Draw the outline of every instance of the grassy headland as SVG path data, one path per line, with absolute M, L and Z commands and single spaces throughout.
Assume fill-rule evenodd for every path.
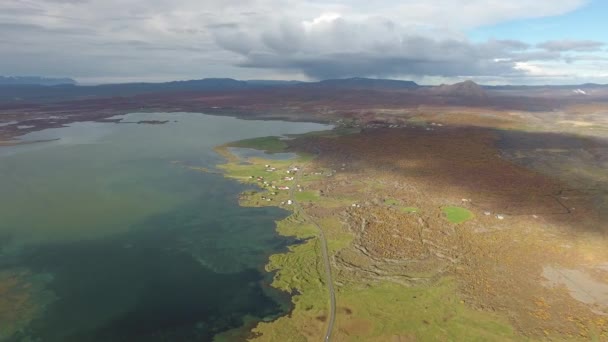
M 318 341 L 323 339 L 328 318 L 329 299 L 321 255 L 318 229 L 303 216 L 311 217 L 322 228 L 327 240 L 337 294 L 337 320 L 332 339 L 337 341 L 358 340 L 362 341 L 411 340 L 515 340 L 519 339 L 505 317 L 478 311 L 467 305 L 458 295 L 456 281 L 449 277 L 440 277 L 433 281 L 416 284 L 406 284 L 381 277 L 358 277 L 364 269 L 351 271 L 338 264 L 344 261 L 341 255 L 353 251 L 357 244 L 357 234 L 347 227 L 340 217 L 344 212 L 362 210 L 360 203 L 365 203 L 367 194 L 363 192 L 330 195 L 320 190 L 320 184 L 333 181 L 340 183 L 341 179 L 333 170 L 321 167 L 311 155 L 303 153 L 299 158 L 284 160 L 273 160 L 255 157 L 242 160 L 230 153 L 229 147 L 259 148 L 271 152 L 293 151 L 288 142 L 271 137 L 237 142 L 218 147 L 216 151 L 226 157 L 227 163 L 219 166 L 227 177 L 249 184 L 255 184 L 261 189 L 243 193 L 239 202 L 245 206 L 278 206 L 294 211 L 292 215 L 277 223 L 277 232 L 282 235 L 298 237 L 302 242 L 289 248 L 287 252 L 271 256 L 265 270 L 276 273 L 271 286 L 293 294 L 294 309 L 290 314 L 271 322 L 263 322 L 253 329 L 252 339 L 263 341 Z M 403 206 L 400 200 L 387 199 L 385 205 L 397 208 L 394 215 L 416 215 L 418 207 Z M 303 139 L 334 138 L 335 131 L 324 136 L 318 133 L 302 137 Z M 306 214 L 302 215 L 290 202 L 290 191 L 294 191 L 294 197 Z M 297 183 L 293 172 L 303 172 Z

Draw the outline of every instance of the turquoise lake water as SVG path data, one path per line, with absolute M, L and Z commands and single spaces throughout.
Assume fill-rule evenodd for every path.
M 290 308 L 289 298 L 268 286 L 270 276 L 263 269 L 269 255 L 283 250 L 292 240 L 277 236 L 273 222 L 289 214 L 279 208 L 244 208 L 238 206 L 238 194 L 249 187 L 214 174 L 195 171 L 187 166 L 213 167 L 223 161 L 213 150 L 214 146 L 234 140 L 273 135 L 294 134 L 332 128 L 321 124 L 272 121 L 254 121 L 189 113 L 163 114 L 133 114 L 125 115 L 122 121 L 171 120 L 162 125 L 85 122 L 29 134 L 21 139 L 51 141 L 0 148 L 0 341 L 207 341 L 220 332 L 235 329 L 235 336 L 243 336 L 253 323 L 286 314 Z

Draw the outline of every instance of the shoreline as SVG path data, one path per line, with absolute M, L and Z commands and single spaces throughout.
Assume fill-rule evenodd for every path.
M 283 273 L 297 271 L 298 269 L 288 269 L 288 259 L 296 259 L 300 257 L 298 251 L 307 251 L 314 250 L 313 257 L 315 263 L 320 262 L 321 250 L 317 250 L 319 238 L 322 233 L 321 229 L 315 232 L 312 224 L 306 220 L 302 221 L 302 212 L 298 210 L 294 201 L 288 204 L 293 195 L 293 188 L 277 196 L 287 200 L 262 203 L 256 200 L 255 196 L 260 194 L 256 191 L 250 191 L 242 193 L 239 199 L 239 206 L 272 206 L 287 210 L 292 213 L 284 219 L 276 222 L 275 230 L 279 236 L 294 238 L 295 243 L 287 246 L 287 250 L 269 256 L 268 260 L 264 267 L 267 273 L 272 276 L 272 282 L 267 285 L 290 296 L 291 309 L 284 314 L 269 321 L 262 320 L 251 329 L 249 340 L 273 340 L 272 336 L 264 336 L 269 331 L 264 331 L 267 325 L 276 324 L 299 314 L 298 307 L 301 297 L 307 296 L 308 292 L 304 287 L 294 286 Z M 307 157 L 289 150 L 297 155 L 296 158 L 285 160 L 270 160 L 254 157 L 244 159 L 240 158 L 229 150 L 230 147 L 244 147 L 235 145 L 236 142 L 215 146 L 214 151 L 224 158 L 227 163 L 216 165 L 225 178 L 231 178 L 246 184 L 259 184 L 255 178 L 245 178 L 234 172 L 234 168 L 246 169 L 249 165 L 253 174 L 262 163 L 272 163 L 289 168 L 288 164 L 301 164 L 307 161 Z M 327 335 L 324 328 L 317 331 L 325 335 L 318 338 L 327 341 L 330 332 L 328 328 Z M 319 283 L 326 283 L 323 276 L 320 272 L 313 276 Z M 320 313 L 316 316 L 321 317 L 330 311 L 329 308 L 317 308 Z M 330 304 L 329 293 L 324 293 L 323 298 L 328 299 L 326 304 Z M 294 178 L 286 182 L 294 184 L 300 182 Z M 248 146 L 251 148 L 268 153 L 268 150 Z M 308 225 L 308 229 L 301 230 L 303 224 Z M 215 337 L 222 341 L 222 333 Z M 264 187 L 260 187 L 260 192 L 265 193 Z M 275 190 L 266 192 L 278 194 Z M 249 164 L 241 164 L 245 159 Z M 323 288 L 328 287 L 323 284 Z
M 58 108 L 52 108 L 45 112 L 36 112 L 35 116 L 23 118 L 3 127 L 0 121 L 0 147 L 18 141 L 16 138 L 34 132 L 41 131 L 47 129 L 64 127 L 73 123 L 82 122 L 113 122 L 110 118 L 117 116 L 133 113 L 144 113 L 148 114 L 161 113 L 171 114 L 176 113 L 186 113 L 225 117 L 229 117 L 242 120 L 277 121 L 281 121 L 307 123 L 331 124 L 333 120 L 320 118 L 315 116 L 307 117 L 300 115 L 279 114 L 275 115 L 263 112 L 249 111 L 245 109 L 232 109 L 202 108 L 193 110 L 183 109 L 165 108 L 160 107 L 156 108 L 147 108 L 143 110 L 137 108 L 121 109 L 116 109 L 108 111 L 92 112 L 84 112 L 62 117 L 57 116 Z M 159 124 L 159 122 L 147 122 L 144 120 L 141 122 L 129 122 L 127 123 L 150 124 Z M 17 127 L 26 124 L 34 127 L 19 129 Z M 15 121 L 10 117 L 8 122 Z

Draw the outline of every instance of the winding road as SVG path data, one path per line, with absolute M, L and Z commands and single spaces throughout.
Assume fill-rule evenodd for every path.
M 327 328 L 324 339 L 325 342 L 329 342 L 330 341 L 335 321 L 336 305 L 336 300 L 329 257 L 326 237 L 323 230 L 317 222 L 312 219 L 295 199 L 295 187 L 290 188 L 289 196 L 292 201 L 295 210 L 300 214 L 302 218 L 315 226 L 319 232 L 319 239 L 321 243 L 322 256 L 326 273 L 326 281 L 330 298 L 330 308 Z M 300 181 L 304 170 L 303 166 L 296 174 L 295 182 L 296 186 Z

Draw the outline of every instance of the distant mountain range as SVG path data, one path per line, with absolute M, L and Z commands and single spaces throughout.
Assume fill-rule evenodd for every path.
M 35 77 L 18 83 L 0 82 L 0 101 L 6 102 L 35 101 L 49 101 L 83 99 L 124 96 L 130 96 L 149 93 L 200 91 L 225 91 L 268 88 L 300 87 L 308 89 L 317 87 L 341 89 L 410 89 L 419 87 L 415 82 L 394 80 L 358 78 L 327 80 L 319 82 L 286 81 L 266 80 L 254 80 L 244 81 L 225 78 L 209 78 L 197 80 L 177 81 L 158 83 L 134 83 L 106 84 L 91 86 L 77 86 L 73 80 L 66 79 L 61 83 L 58 78 L 56 82 L 42 82 L 49 79 Z M 16 78 L 3 77 L 7 79 L 16 80 Z
M 307 83 L 307 84 L 324 86 L 329 87 L 361 89 L 408 89 L 421 87 L 418 84 L 412 81 L 407 81 L 387 79 L 377 79 L 363 78 L 355 77 L 357 78 L 337 79 L 331 79 L 313 83 Z
M 49 78 L 34 76 L 0 76 L 0 85 L 41 85 L 45 86 L 66 85 L 75 85 L 76 81 L 72 79 L 68 78 Z
M 445 97 L 457 97 L 481 99 L 488 96 L 488 92 L 499 91 L 506 91 L 526 95 L 532 92 L 552 92 L 560 90 L 568 92 L 572 95 L 584 96 L 587 92 L 581 90 L 596 89 L 608 89 L 606 85 L 589 84 L 568 86 L 481 86 L 472 81 L 467 81 L 451 85 L 429 86 L 422 86 L 412 81 L 363 78 L 332 79 L 314 82 L 263 80 L 252 80 L 244 81 L 227 78 L 209 78 L 197 80 L 177 81 L 161 83 L 135 83 L 107 84 L 92 86 L 78 86 L 74 80 L 67 78 L 22 77 L 6 77 L 0 76 L 0 102 L 42 102 L 98 98 L 121 97 L 153 93 L 186 92 L 235 91 L 257 89 L 288 89 L 292 91 L 321 90 L 360 90 L 395 91 L 408 92 L 414 96 L 419 95 Z

